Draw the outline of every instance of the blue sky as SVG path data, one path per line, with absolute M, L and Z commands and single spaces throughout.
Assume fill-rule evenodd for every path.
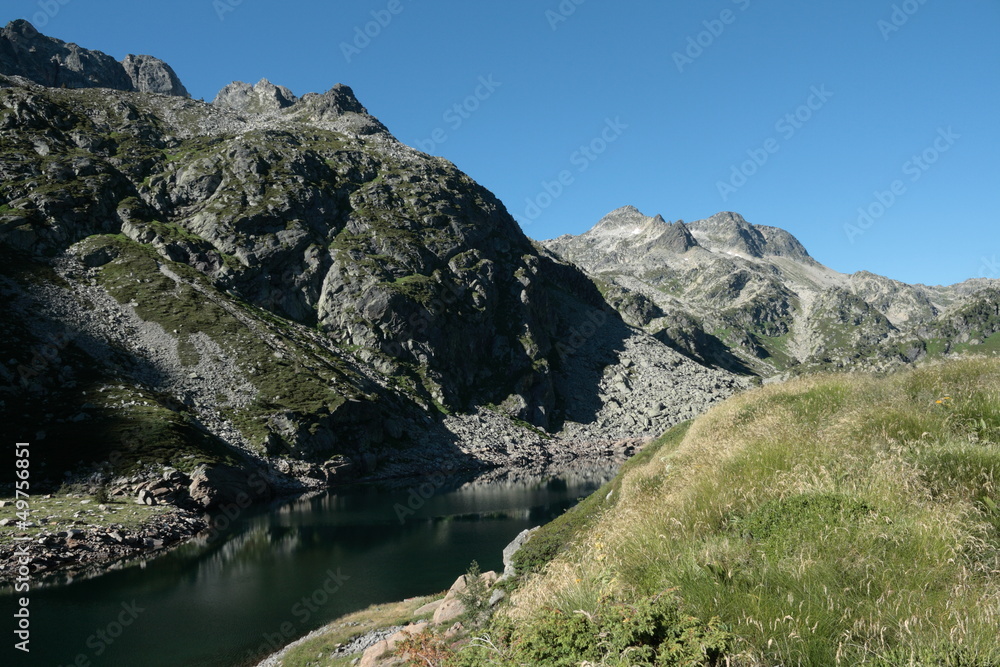
M 128 53 L 149 53 L 170 62 L 194 97 L 210 100 L 229 81 L 268 78 L 301 94 L 345 82 L 400 140 L 447 158 L 498 195 L 531 238 L 584 232 L 608 211 L 630 203 L 648 214 L 692 221 L 725 210 L 740 212 L 751 222 L 782 227 L 796 235 L 819 261 L 845 273 L 864 269 L 909 282 L 947 284 L 982 275 L 999 278 L 1000 108 L 1000 3 L 996 0 L 840 0 L 836 2 L 725 0 L 694 2 L 567 0 L 360 0 L 348 2 L 237 0 L 181 0 L 153 3 L 71 0 L 7 0 L 0 19 L 28 18 L 44 33 L 122 58 Z

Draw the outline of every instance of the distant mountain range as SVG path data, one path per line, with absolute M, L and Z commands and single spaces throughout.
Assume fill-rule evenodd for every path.
M 844 275 L 816 262 L 794 236 L 779 228 L 750 224 L 737 213 L 725 212 L 692 223 L 668 222 L 660 216 L 647 217 L 630 205 L 610 213 L 586 233 L 545 241 L 546 248 L 587 270 L 601 288 L 604 295 L 629 323 L 645 330 L 673 348 L 702 363 L 766 377 L 789 371 L 844 368 L 881 369 L 943 353 L 983 345 L 990 351 L 1000 348 L 1000 319 L 997 315 L 999 281 L 974 279 L 950 287 L 910 285 L 867 272 Z
M 4 313 L 0 326 L 0 415 L 13 437 L 34 440 L 49 477 L 159 473 L 161 467 L 258 472 L 273 486 L 322 485 L 361 474 L 394 475 L 483 464 L 533 467 L 605 450 L 624 438 L 653 436 L 761 378 L 808 368 L 890 367 L 950 350 L 997 344 L 997 283 L 975 280 L 948 288 L 910 286 L 866 273 L 847 277 L 817 264 L 790 234 L 728 213 L 688 224 L 646 217 L 630 206 L 611 213 L 587 234 L 540 243 L 529 240 L 497 198 L 450 163 L 401 144 L 344 85 L 300 96 L 267 81 L 230 84 L 209 104 L 191 99 L 169 66 L 149 56 L 112 57 L 41 35 L 23 20 L 0 30 L 0 284 Z

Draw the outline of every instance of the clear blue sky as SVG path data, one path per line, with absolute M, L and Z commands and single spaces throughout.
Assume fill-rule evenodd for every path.
M 751 222 L 782 227 L 794 233 L 818 260 L 840 271 L 869 270 L 909 282 L 950 283 L 984 274 L 999 277 L 1000 243 L 998 196 L 1000 192 L 1000 91 L 1000 2 L 993 0 L 840 0 L 833 2 L 722 0 L 695 2 L 568 0 L 360 0 L 348 2 L 237 0 L 177 0 L 152 3 L 118 0 L 7 0 L 0 19 L 28 18 L 47 34 L 122 58 L 128 53 L 148 53 L 169 61 L 193 95 L 209 100 L 231 80 L 257 81 L 264 76 L 301 94 L 345 82 L 400 140 L 446 157 L 498 195 L 533 239 L 583 232 L 608 211 L 628 203 L 671 220 L 696 220 L 726 209 L 740 212 Z M 370 24 L 370 43 L 355 38 L 379 15 L 385 25 Z M 858 225 L 859 207 L 872 214 Z

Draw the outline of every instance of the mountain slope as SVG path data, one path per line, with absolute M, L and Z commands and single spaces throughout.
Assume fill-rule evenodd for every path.
M 534 533 L 513 559 L 525 575 L 509 606 L 477 644 L 491 650 L 465 649 L 466 665 L 491 657 L 499 664 L 573 664 L 584 659 L 601 664 L 676 664 L 665 659 L 694 647 L 692 664 L 720 664 L 723 656 L 740 665 L 920 664 L 994 665 L 1000 658 L 996 629 L 1000 613 L 998 475 L 1000 468 L 1000 360 L 976 358 L 929 365 L 886 377 L 846 374 L 813 376 L 745 393 L 670 432 L 626 465 L 617 478 L 562 517 Z
M 195 460 L 263 469 L 274 485 L 298 473 L 326 482 L 347 472 L 393 474 L 419 467 L 543 462 L 607 448 L 609 440 L 653 434 L 743 386 L 733 375 L 696 364 L 621 321 L 586 275 L 531 243 L 497 199 L 450 163 L 404 146 L 342 85 L 300 97 L 268 82 L 228 85 L 212 104 L 132 90 L 119 80 L 110 89 L 102 67 L 115 68 L 93 52 L 79 59 L 81 80 L 56 88 L 16 40 L 32 31 L 15 22 L 3 34 L 21 59 L 0 63 L 0 233 L 6 261 L 1 279 L 11 323 L 2 352 L 3 408 L 15 432 L 45 435 L 61 470 L 118 456 L 128 461 L 191 467 Z M 206 445 L 173 456 L 167 446 L 151 454 L 140 445 L 166 421 L 200 432 Z M 123 435 L 116 421 L 121 406 L 149 408 L 133 418 L 142 428 Z M 67 435 L 80 423 L 88 444 L 68 448 Z M 38 36 L 31 38 L 60 53 L 80 48 Z

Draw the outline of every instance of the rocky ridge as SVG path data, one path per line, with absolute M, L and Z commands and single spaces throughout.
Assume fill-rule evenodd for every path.
M 988 304 L 996 301 L 990 290 L 998 281 L 974 280 L 948 287 L 909 285 L 867 272 L 845 275 L 817 263 L 794 236 L 778 228 L 752 224 L 734 212 L 723 212 L 701 221 L 669 223 L 660 216 L 648 217 L 630 205 L 609 213 L 590 230 L 579 236 L 564 236 L 543 243 L 548 249 L 585 269 L 601 284 L 604 295 L 629 323 L 642 328 L 674 349 L 702 363 L 762 377 L 827 368 L 864 368 L 881 370 L 968 345 L 969 341 L 984 342 L 1000 330 L 990 317 Z M 943 324 L 961 311 L 978 313 L 949 334 Z
M 171 67 L 161 60 L 149 55 L 127 55 L 121 63 L 102 52 L 85 49 L 41 34 L 26 20 L 14 20 L 0 31 L 0 74 L 22 77 L 45 86 L 72 88 L 103 88 L 186 97 L 191 97 Z

